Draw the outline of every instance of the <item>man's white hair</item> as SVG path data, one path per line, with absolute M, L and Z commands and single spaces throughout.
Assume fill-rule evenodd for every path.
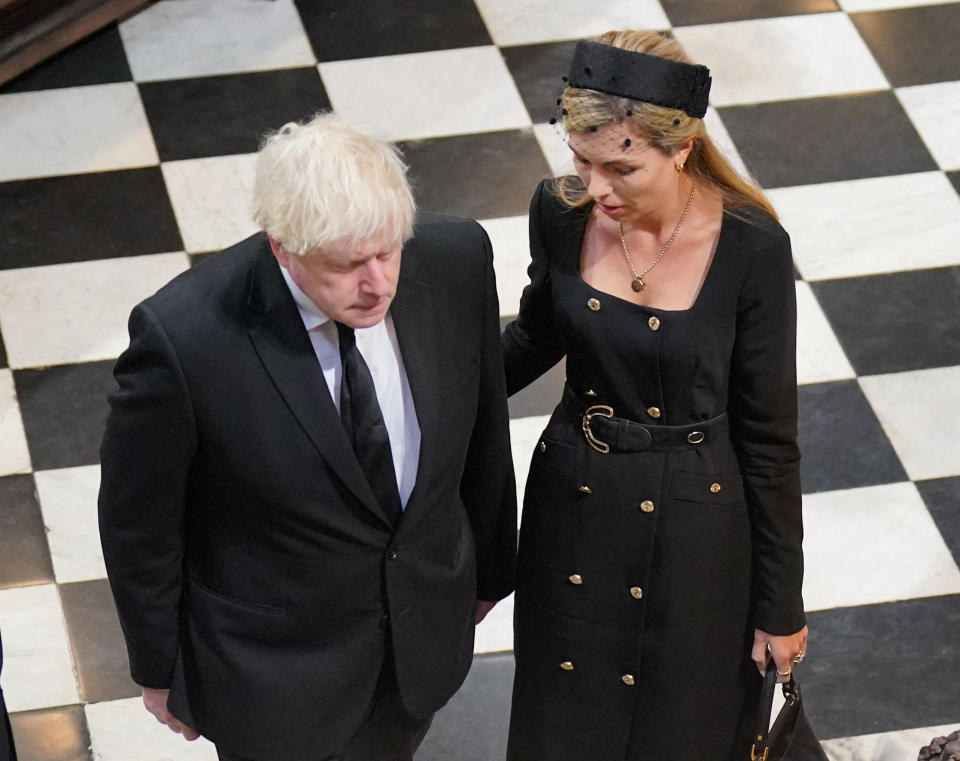
M 382 234 L 400 246 L 412 236 L 415 205 L 406 176 L 407 168 L 395 147 L 339 120 L 329 113 L 319 113 L 305 124 L 289 123 L 264 139 L 257 159 L 252 208 L 254 221 L 290 253 L 303 255 L 336 245 L 352 245 Z

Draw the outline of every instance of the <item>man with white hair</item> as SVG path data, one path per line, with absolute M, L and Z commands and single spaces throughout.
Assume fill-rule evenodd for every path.
M 257 160 L 253 215 L 263 230 L 183 274 L 132 310 L 129 347 L 118 360 L 101 458 L 100 529 L 108 573 L 128 648 L 132 677 L 142 687 L 147 710 L 189 740 L 204 734 L 229 761 L 410 761 L 434 714 L 460 686 L 471 664 L 474 623 L 513 589 L 516 508 L 499 337 L 499 317 L 489 240 L 473 221 L 415 212 L 404 165 L 394 149 L 325 114 L 305 124 L 289 124 L 265 141 Z

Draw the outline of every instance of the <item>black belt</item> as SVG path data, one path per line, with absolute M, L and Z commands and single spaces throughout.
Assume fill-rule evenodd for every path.
M 582 401 L 569 387 L 565 388 L 561 406 L 579 420 L 587 442 L 592 448 L 604 454 L 613 451 L 623 452 L 658 451 L 680 451 L 701 445 L 717 437 L 728 437 L 726 412 L 711 419 L 691 424 L 671 426 L 642 424 L 625 418 L 615 417 L 613 407 L 601 404 L 589 405 Z

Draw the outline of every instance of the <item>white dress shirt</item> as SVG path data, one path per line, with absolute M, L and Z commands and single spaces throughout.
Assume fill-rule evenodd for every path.
M 389 312 L 384 320 L 372 327 L 355 330 L 356 344 L 371 373 L 377 397 L 388 433 L 402 507 L 405 508 L 414 486 L 418 467 L 421 435 L 415 409 L 392 318 Z M 293 281 L 286 268 L 280 267 L 281 273 L 295 302 L 316 354 L 333 401 L 339 412 L 342 369 L 336 324 L 320 310 Z

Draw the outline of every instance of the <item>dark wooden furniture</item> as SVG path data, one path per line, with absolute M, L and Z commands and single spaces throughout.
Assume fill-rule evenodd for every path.
M 7 82 L 21 73 L 104 26 L 149 4 L 149 0 L 0 0 L 0 84 Z

